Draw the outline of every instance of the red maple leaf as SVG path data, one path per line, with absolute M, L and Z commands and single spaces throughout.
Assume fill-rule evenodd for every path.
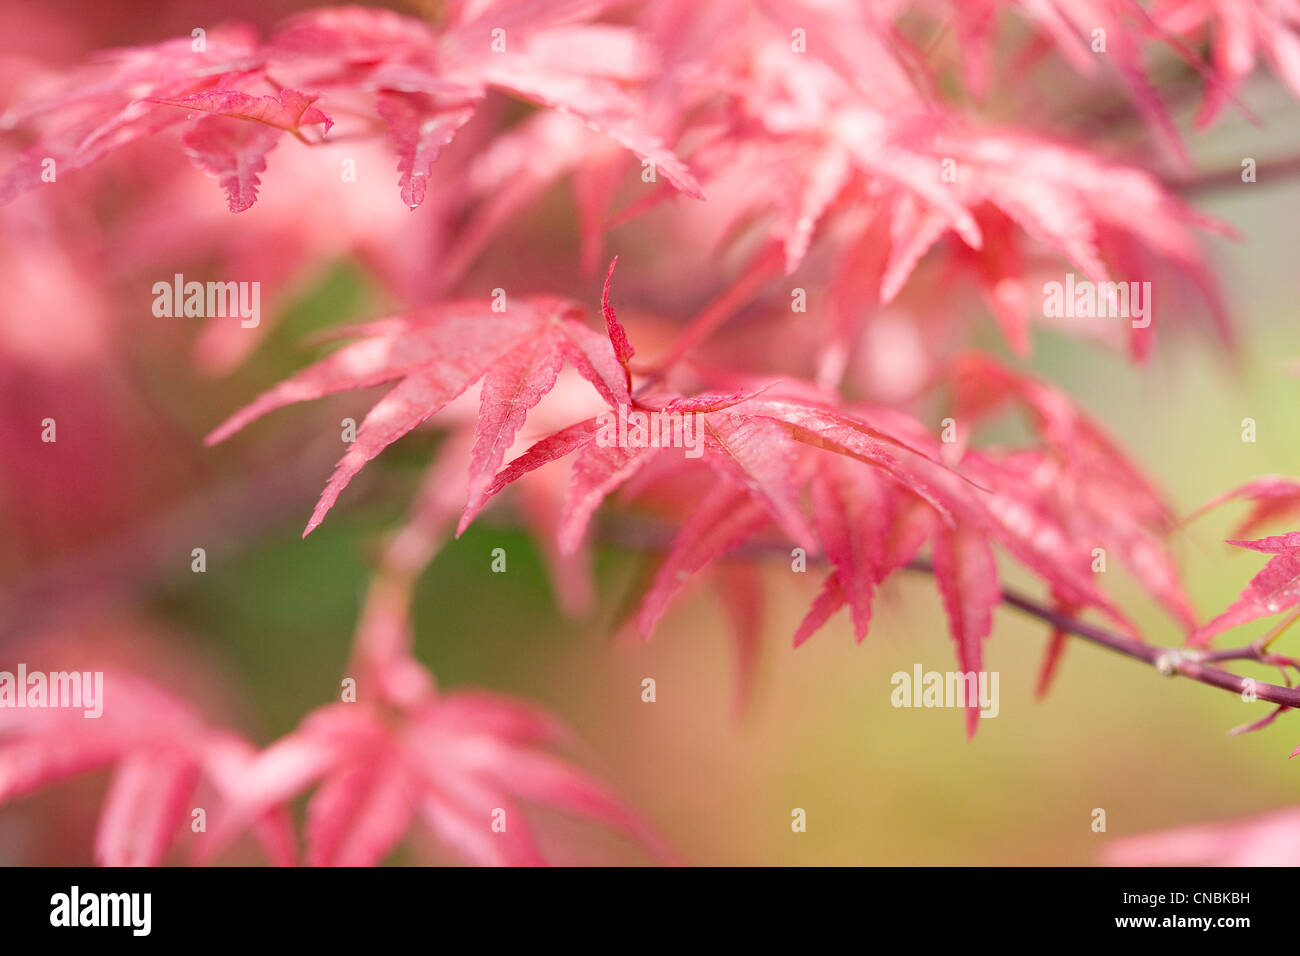
M 1274 556 L 1241 593 L 1237 601 L 1220 614 L 1201 627 L 1190 637 L 1189 642 L 1194 645 L 1204 645 L 1218 634 L 1262 617 L 1270 616 L 1300 605 L 1300 531 L 1251 541 L 1235 540 L 1228 542 L 1234 545 Z
M 391 714 L 364 703 L 337 703 L 310 713 L 293 733 L 262 751 L 241 778 L 241 791 L 213 838 L 214 850 L 258 816 L 316 786 L 307 808 L 306 861 L 309 865 L 373 866 L 381 861 L 419 817 L 439 839 L 469 862 L 484 865 L 536 865 L 546 862 L 521 803 L 543 805 L 596 820 L 629 833 L 663 861 L 673 858 L 658 835 L 601 785 L 545 748 L 570 741 L 566 730 L 545 714 L 492 693 L 464 691 L 424 696 Z
M 255 749 L 235 734 L 208 726 L 189 705 L 151 683 L 122 670 L 104 672 L 102 715 L 90 720 L 75 708 L 21 709 L 11 706 L 0 708 L 0 803 L 75 775 L 109 767 L 114 770 L 95 834 L 95 862 L 105 866 L 158 866 L 184 824 L 190 819 L 196 789 L 201 781 L 213 787 L 222 800 L 232 800 L 253 764 Z M 282 808 L 267 807 L 250 819 L 270 860 L 277 865 L 291 865 L 295 853 L 291 822 Z
M 349 330 L 362 340 L 341 349 L 267 392 L 216 428 L 207 438 L 207 444 L 217 443 L 268 412 L 291 403 L 399 380 L 399 384 L 374 406 L 358 428 L 355 441 L 339 463 L 305 529 L 304 537 L 320 523 L 343 489 L 367 462 L 483 378 L 470 485 L 471 503 L 479 501 L 526 414 L 554 385 L 561 363 L 567 359 L 611 403 L 626 392 L 626 379 L 610 352 L 609 342 L 577 320 L 578 307 L 559 299 L 535 298 L 506 304 L 506 311 L 495 311 L 492 303 L 451 303 Z
M 374 120 L 361 126 L 363 136 L 382 128 L 397 152 L 400 197 L 412 209 L 423 203 L 430 166 L 490 90 L 502 91 L 577 119 L 633 152 L 686 194 L 703 197 L 689 169 L 648 128 L 638 101 L 626 86 L 652 77 L 648 60 L 632 73 L 615 58 L 573 58 L 569 52 L 573 44 L 623 50 L 633 38 L 628 31 L 608 26 L 574 25 L 565 11 L 516 10 L 514 18 L 494 11 L 490 28 L 482 20 L 451 18 L 440 28 L 388 11 L 352 7 L 306 12 L 286 22 L 270 40 L 260 44 L 246 28 L 227 28 L 205 37 L 201 47 L 185 38 L 117 53 L 104 64 L 71 74 L 57 91 L 9 110 L 5 125 L 33 124 L 40 136 L 0 183 L 0 203 L 39 183 L 44 159 L 53 158 L 61 170 L 78 169 L 133 141 L 183 121 L 183 113 L 158 112 L 170 107 L 267 126 L 302 138 L 303 126 L 322 125 L 322 136 L 334 123 L 327 113 L 337 105 L 350 115 Z M 275 140 L 269 133 L 224 132 L 218 145 L 211 129 L 185 136 L 186 151 L 194 162 L 222 179 L 232 211 L 243 211 L 255 201 L 256 176 Z M 518 18 L 507 47 L 493 49 L 501 23 Z

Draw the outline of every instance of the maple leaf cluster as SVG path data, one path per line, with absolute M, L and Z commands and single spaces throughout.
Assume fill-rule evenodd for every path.
M 521 803 L 553 806 L 624 830 L 660 859 L 673 858 L 658 835 L 605 788 L 552 752 L 570 738 L 552 719 L 518 702 L 475 691 L 441 692 L 411 652 L 410 589 L 445 541 L 509 498 L 544 546 L 563 605 L 578 611 L 591 599 L 590 554 L 603 535 L 647 525 L 666 532 L 663 558 L 635 602 L 634 628 L 648 639 L 693 579 L 711 576 L 732 613 L 744 690 L 761 626 L 755 560 L 776 554 L 817 563 L 821 580 L 791 638 L 797 648 L 843 608 L 858 642 L 868 637 L 877 591 L 903 568 L 932 572 L 961 672 L 979 672 L 1004 590 L 1000 557 L 1032 576 L 1061 615 L 1098 614 L 1130 639 L 1142 636 L 1094 571 L 1097 551 L 1113 555 L 1195 648 L 1229 629 L 1300 606 L 1300 532 L 1235 543 L 1273 557 L 1232 606 L 1203 624 L 1185 591 L 1168 539 L 1179 520 L 1161 490 L 1091 416 L 1062 390 L 1020 368 L 1031 351 L 1041 278 L 1070 267 L 1094 283 L 1146 280 L 1173 291 L 1189 288 L 1225 343 L 1233 336 L 1202 242 L 1233 230 L 1192 208 L 1174 187 L 1188 155 L 1146 62 L 1158 50 L 1201 87 L 1200 127 L 1220 116 L 1261 57 L 1300 95 L 1300 16 L 1282 3 L 935 1 L 917 3 L 653 2 L 620 13 L 606 3 L 446 3 L 435 21 L 360 6 L 309 10 L 262 37 L 240 24 L 106 54 L 68 73 L 38 77 L 3 113 L 0 215 L 41 224 L 74 264 L 97 254 L 71 244 L 78 223 L 43 194 L 48 169 L 73 179 L 108 167 L 136 200 L 113 213 L 123 276 L 143 272 L 172 256 L 223 261 L 287 288 L 303 267 L 358 252 L 404 304 L 390 316 L 331 332 L 345 343 L 258 397 L 207 435 L 213 445 L 287 405 L 385 385 L 326 484 L 302 534 L 315 530 L 367 463 L 422 425 L 444 433 L 409 516 L 384 549 L 356 635 L 353 666 L 365 699 L 322 707 L 265 750 L 208 725 L 191 706 L 126 673 L 113 681 L 126 703 L 93 728 L 43 715 L 0 722 L 0 801 L 74 772 L 114 766 L 95 853 L 103 864 L 161 861 L 198 785 L 215 787 L 224 809 L 208 855 L 253 826 L 274 863 L 295 857 L 287 805 L 308 789 L 307 862 L 362 865 L 381 861 L 416 820 L 475 863 L 534 863 L 544 858 L 528 826 L 493 832 L 489 814 Z M 1055 54 L 1088 85 L 1105 81 L 1140 121 L 1135 141 L 1110 147 L 1025 114 L 994 122 L 982 106 L 1019 78 L 999 69 L 1002 16 L 1015 16 L 1028 39 L 1011 64 Z M 548 289 L 549 235 L 533 235 L 537 255 L 486 297 L 479 278 L 509 265 L 495 249 L 523 231 L 551 184 L 572 182 L 580 294 Z M 1300 483 L 1265 477 L 1225 496 L 1256 503 L 1242 530 L 1300 514 Z M 635 416 L 692 423 L 698 457 L 669 442 L 609 441 L 608 421 Z M 1149 357 L 1158 326 L 1093 319 L 1065 329 Z M 161 144 L 219 182 L 228 211 L 211 219 L 187 169 L 153 149 L 140 170 L 126 163 L 143 144 Z M 226 367 L 252 347 L 228 329 L 204 334 L 208 364 Z M 1022 415 L 1030 438 L 1012 447 L 979 442 L 980 431 L 1012 411 Z M 970 331 L 990 316 L 1013 358 L 973 350 Z M 335 173 L 360 157 L 389 165 L 364 185 Z M 1068 636 L 1057 627 L 1044 659 L 1039 689 L 1047 689 Z M 617 235 L 624 264 L 609 263 L 596 313 L 594 273 Z M 960 311 L 962 283 L 972 283 L 983 309 Z M 283 200 L 262 182 L 284 160 Z M 0 360 L 14 361 L 18 333 L 0 337 Z

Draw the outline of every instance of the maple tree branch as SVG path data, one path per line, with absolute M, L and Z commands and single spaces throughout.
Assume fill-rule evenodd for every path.
M 1186 178 L 1169 180 L 1168 185 L 1175 190 L 1185 193 L 1193 193 L 1242 184 L 1242 167 L 1240 163 L 1219 169 L 1201 172 Z M 1300 174 L 1300 154 L 1282 159 L 1257 163 L 1255 171 L 1256 182 L 1263 186 L 1275 181 L 1284 181 Z
M 1001 593 L 1003 603 L 1050 624 L 1064 632 L 1153 666 L 1164 676 L 1181 675 L 1202 683 L 1240 694 L 1253 693 L 1254 698 L 1290 708 L 1300 706 L 1300 689 L 1257 681 L 1209 665 L 1211 661 L 1252 660 L 1260 663 L 1295 666 L 1289 659 L 1267 654 L 1258 642 L 1241 648 L 1213 651 L 1161 647 L 1115 633 L 1051 609 L 1017 592 L 1004 588 Z M 906 569 L 933 574 L 933 564 L 927 559 L 917 558 L 905 565 Z
M 1150 665 L 1166 677 L 1183 676 L 1204 684 L 1242 695 L 1253 695 L 1253 699 L 1277 704 L 1281 709 L 1300 708 L 1300 688 L 1291 686 L 1286 666 L 1300 671 L 1300 661 L 1270 653 L 1267 648 L 1273 639 L 1300 617 L 1300 612 L 1287 618 L 1275 629 L 1250 645 L 1228 649 L 1173 648 L 1150 644 L 1106 629 L 1052 609 L 1012 589 L 1002 588 L 1001 593 L 1003 603 L 1073 636 Z M 610 542 L 642 550 L 666 550 L 671 542 L 651 525 L 637 522 L 637 526 L 610 527 L 605 529 L 613 534 Z M 1241 676 L 1211 665 L 1228 660 L 1249 661 L 1279 667 L 1288 686 L 1281 686 Z M 735 548 L 728 556 L 734 559 L 769 557 L 776 553 L 786 555 L 788 546 L 759 543 Z M 933 575 L 934 567 L 928 558 L 917 557 L 902 566 L 906 570 Z M 808 560 L 825 561 L 824 556 L 809 553 Z M 1249 727 L 1266 725 L 1273 717 L 1269 717 Z

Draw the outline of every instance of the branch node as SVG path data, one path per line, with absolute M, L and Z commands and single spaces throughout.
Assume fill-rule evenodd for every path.
M 1178 668 L 1184 657 L 1184 653 L 1176 649 L 1171 649 L 1158 656 L 1153 663 L 1161 675 L 1165 677 L 1172 677 L 1178 672 Z

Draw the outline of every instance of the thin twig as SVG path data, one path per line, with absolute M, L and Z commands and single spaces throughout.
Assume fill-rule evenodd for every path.
M 1215 661 L 1235 660 L 1252 661 L 1266 665 L 1300 668 L 1295 660 L 1267 652 L 1268 635 L 1245 647 L 1217 650 L 1163 647 L 1122 635 L 1056 611 L 1017 591 L 1003 588 L 1001 592 L 1003 603 L 1081 639 L 1150 665 L 1166 677 L 1178 675 L 1253 699 L 1274 703 L 1287 708 L 1300 708 L 1300 688 L 1272 684 L 1240 676 L 1210 665 Z M 667 538 L 659 534 L 653 522 L 614 526 L 603 530 L 612 534 L 606 539 L 631 548 L 663 550 L 670 546 Z M 786 546 L 757 543 L 732 550 L 730 557 L 756 558 L 785 552 Z M 933 575 L 935 569 L 928 558 L 914 558 L 903 566 L 906 570 Z M 824 556 L 809 554 L 808 559 L 814 561 L 824 560 Z M 1275 631 L 1280 631 L 1289 623 L 1284 621 Z
M 1195 193 L 1242 184 L 1242 167 L 1239 162 L 1237 165 L 1199 173 L 1187 178 L 1169 181 L 1169 185 L 1174 189 L 1185 194 Z M 1272 161 L 1256 163 L 1255 182 L 1249 185 L 1269 185 L 1286 181 L 1300 174 L 1300 155 Z
M 1003 603 L 1051 624 L 1058 629 L 1131 658 L 1148 663 L 1166 676 L 1181 675 L 1205 684 L 1240 694 L 1253 693 L 1254 698 L 1290 707 L 1300 706 L 1300 689 L 1271 684 L 1240 676 L 1206 664 L 1211 660 L 1250 660 L 1267 664 L 1275 663 L 1272 655 L 1268 655 L 1255 645 L 1221 651 L 1169 648 L 1149 644 L 1107 630 L 1055 611 L 1015 591 L 1002 589 Z M 933 566 L 928 560 L 917 558 L 905 565 L 906 569 L 933 574 Z

